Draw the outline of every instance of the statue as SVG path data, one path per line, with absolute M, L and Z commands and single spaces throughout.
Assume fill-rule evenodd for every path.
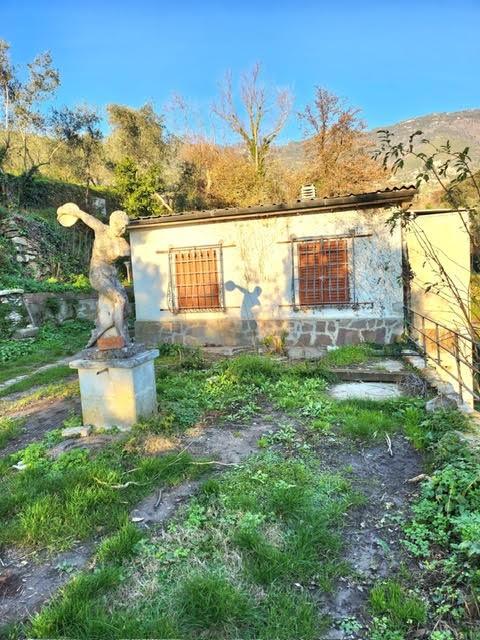
M 119 279 L 115 263 L 120 258 L 130 256 L 130 248 L 128 242 L 123 238 L 129 219 L 127 214 L 122 211 L 114 211 L 110 216 L 108 226 L 95 217 L 83 211 L 75 203 L 67 203 L 57 209 L 57 218 L 60 224 L 66 227 L 72 226 L 79 218 L 94 231 L 95 236 L 90 264 L 89 277 L 91 285 L 98 293 L 96 324 L 86 348 L 96 345 L 101 350 L 116 348 L 121 348 L 130 344 L 130 340 L 126 321 L 129 309 L 127 294 Z

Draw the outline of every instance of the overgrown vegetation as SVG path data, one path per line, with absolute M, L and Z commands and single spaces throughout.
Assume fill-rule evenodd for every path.
M 4 397 L 11 394 L 26 391 L 34 387 L 45 385 L 52 385 L 60 381 L 75 375 L 71 368 L 67 365 L 58 365 L 44 371 L 41 371 L 33 374 L 24 379 L 12 384 L 5 388 L 0 390 L 0 398 Z
M 420 497 L 413 507 L 413 518 L 406 528 L 406 546 L 413 555 L 423 560 L 426 569 L 425 578 L 430 597 L 437 628 L 447 631 L 452 627 L 469 628 L 480 616 L 480 486 L 480 461 L 478 449 L 472 449 L 462 432 L 470 428 L 467 419 L 457 412 L 440 411 L 426 416 L 420 414 L 415 422 L 411 415 L 407 428 L 417 445 L 428 453 L 432 470 L 429 478 L 423 483 Z
M 405 523 L 404 550 L 424 563 L 410 572 L 403 568 L 374 584 L 367 599 L 371 622 L 368 631 L 369 640 L 411 640 L 424 628 L 434 640 L 472 640 L 480 593 L 478 457 L 461 438 L 469 422 L 457 411 L 426 412 L 423 399 L 404 398 L 385 401 L 335 401 L 327 395 L 326 363 L 287 365 L 273 358 L 249 354 L 209 363 L 199 349 L 163 345 L 156 365 L 162 413 L 136 426 L 131 435 L 97 453 L 73 451 L 52 460 L 48 448 L 60 439 L 57 432 L 0 462 L 0 513 L 5 524 L 0 533 L 2 543 L 54 550 L 67 548 L 76 541 L 104 535 L 92 568 L 75 576 L 55 599 L 34 618 L 28 637 L 119 638 L 123 637 L 208 638 L 317 638 L 329 625 L 318 603 L 351 569 L 342 562 L 341 527 L 349 508 L 363 501 L 346 477 L 319 469 L 321 443 L 337 439 L 362 447 L 403 429 L 412 442 L 425 452 L 429 469 L 410 521 Z M 273 430 L 267 430 L 257 444 L 262 452 L 220 476 L 210 475 L 197 495 L 163 529 L 152 535 L 140 532 L 127 517 L 132 504 L 156 486 L 177 482 L 212 468 L 181 452 L 147 457 L 143 439 L 153 434 L 170 437 L 207 418 L 243 428 L 264 406 L 283 416 Z M 340 626 L 354 637 L 365 629 L 356 619 L 344 619 Z M 17 472 L 11 466 L 21 460 L 27 467 Z M 353 353 L 346 348 L 339 358 L 350 359 Z
M 4 447 L 8 441 L 12 439 L 16 436 L 21 432 L 22 426 L 24 421 L 20 419 L 16 419 L 8 417 L 2 417 L 0 420 L 0 449 Z

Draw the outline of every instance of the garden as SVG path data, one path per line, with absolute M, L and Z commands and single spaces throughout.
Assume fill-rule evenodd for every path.
M 162 345 L 155 366 L 160 413 L 139 423 L 129 433 L 113 431 L 68 438 L 62 430 L 81 425 L 77 381 L 68 368 L 55 367 L 25 379 L 1 398 L 0 441 L 0 557 L 5 570 L 0 585 L 1 638 L 269 638 L 407 640 L 416 638 L 477 640 L 480 599 L 480 462 L 470 443 L 472 423 L 456 410 L 425 411 L 425 398 L 406 394 L 389 400 L 334 399 L 329 392 L 336 379 L 335 368 L 374 362 L 378 352 L 366 345 L 340 348 L 319 361 L 294 363 L 274 355 L 243 354 L 226 359 L 180 345 Z M 51 359 L 76 350 L 87 328 L 76 322 L 51 335 L 48 328 L 29 345 L 30 352 L 3 355 L 12 373 L 43 353 Z

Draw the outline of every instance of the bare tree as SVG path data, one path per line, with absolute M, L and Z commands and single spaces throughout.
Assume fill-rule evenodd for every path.
M 221 90 L 220 101 L 213 106 L 214 113 L 229 125 L 231 130 L 241 138 L 246 148 L 249 157 L 255 168 L 257 175 L 264 176 L 266 169 L 266 161 L 272 144 L 283 128 L 291 111 L 292 99 L 291 93 L 287 90 L 277 90 L 275 98 L 260 82 L 261 65 L 257 62 L 251 71 L 243 75 L 240 87 L 240 95 L 241 109 L 237 108 L 233 94 L 231 73 L 227 74 Z
M 369 152 L 371 144 L 364 133 L 365 125 L 359 116 L 360 110 L 348 105 L 341 98 L 321 87 L 316 87 L 314 101 L 303 110 L 298 116 L 304 127 L 307 138 L 305 145 L 307 160 L 304 172 L 304 181 L 314 182 L 323 194 L 330 195 L 349 190 L 356 191 L 366 189 L 384 177 L 380 164 L 371 159 Z

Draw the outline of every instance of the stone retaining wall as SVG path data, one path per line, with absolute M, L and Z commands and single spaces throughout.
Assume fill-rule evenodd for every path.
M 137 341 L 150 345 L 162 342 L 192 345 L 225 346 L 249 346 L 256 345 L 268 336 L 280 336 L 284 332 L 286 347 L 320 347 L 337 346 L 367 342 L 386 344 L 393 342 L 403 331 L 403 320 L 397 316 L 388 318 L 336 319 L 322 320 L 314 318 L 306 319 L 299 319 L 244 321 L 237 319 L 225 318 L 204 320 L 197 318 L 168 321 L 137 321 L 135 325 L 135 333 Z
M 54 319 L 59 322 L 63 322 L 65 320 L 78 318 L 94 321 L 96 313 L 97 295 L 95 292 L 83 293 L 67 292 L 61 293 L 48 292 L 44 293 L 25 293 L 23 296 L 24 301 L 34 321 L 37 326 L 41 325 L 45 320 Z

